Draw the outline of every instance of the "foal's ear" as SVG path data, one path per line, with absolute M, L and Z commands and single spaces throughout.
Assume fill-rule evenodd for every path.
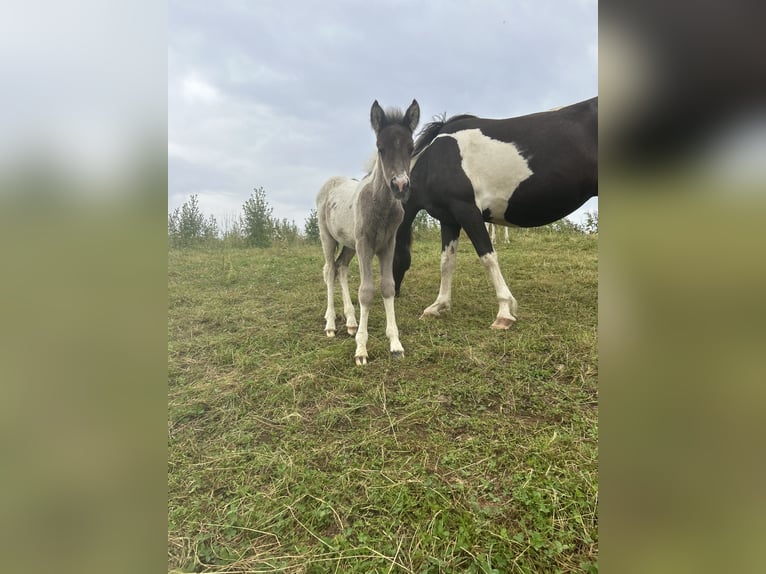
M 407 110 L 404 117 L 404 121 L 410 128 L 413 133 L 419 122 L 420 110 L 418 102 L 414 98 L 412 102 Z
M 377 100 L 375 100 L 372 106 L 370 114 L 370 119 L 372 127 L 376 134 L 377 134 L 383 125 L 386 117 L 385 113 L 379 104 Z

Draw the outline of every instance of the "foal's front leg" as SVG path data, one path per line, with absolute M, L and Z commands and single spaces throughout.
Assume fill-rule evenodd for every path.
M 358 294 L 360 310 L 360 315 L 358 328 L 355 339 L 357 344 L 355 355 L 355 363 L 358 365 L 366 365 L 368 357 L 367 347 L 368 335 L 368 320 L 370 307 L 373 299 L 374 293 L 372 262 L 373 255 L 371 250 L 363 246 L 358 245 L 358 258 L 360 274 L 360 285 Z
M 390 351 L 392 358 L 401 359 L 404 355 L 404 350 L 399 338 L 399 332 L 396 322 L 394 305 L 395 293 L 395 285 L 393 275 L 393 267 L 394 245 L 392 244 L 389 248 L 381 253 L 378 257 L 381 276 L 381 288 L 386 316 L 386 334 L 390 342 Z

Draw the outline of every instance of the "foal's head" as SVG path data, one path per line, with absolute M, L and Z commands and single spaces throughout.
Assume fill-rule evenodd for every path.
M 413 149 L 413 133 L 419 121 L 420 110 L 417 101 L 413 100 L 406 112 L 402 115 L 399 110 L 390 110 L 387 114 L 375 100 L 371 109 L 371 124 L 377 136 L 377 146 L 378 160 L 381 167 L 384 179 L 395 198 L 403 202 L 408 199 L 410 190 L 410 181 L 409 177 L 411 157 Z

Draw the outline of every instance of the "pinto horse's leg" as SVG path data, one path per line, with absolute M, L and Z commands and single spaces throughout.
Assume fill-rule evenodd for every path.
M 458 220 L 471 241 L 495 288 L 495 295 L 497 296 L 498 310 L 495 322 L 489 326 L 493 329 L 508 329 L 516 320 L 516 312 L 517 304 L 506 284 L 497 261 L 497 255 L 489 238 L 481 213 L 477 207 L 472 205 L 472 209 L 461 210 Z
M 488 232 L 490 236 L 490 240 L 492 244 L 496 244 L 496 228 L 495 224 L 489 223 L 486 224 L 486 225 Z
M 469 208 L 459 210 L 458 220 L 471 241 L 494 286 L 499 306 L 499 310 L 495 320 L 490 327 L 494 329 L 509 329 L 516 320 L 517 303 L 506 284 L 500 270 L 496 253 L 493 248 L 480 211 L 474 205 Z
M 393 275 L 395 286 L 395 295 L 399 297 L 402 282 L 405 274 L 411 265 L 412 226 L 415 218 L 421 209 L 420 207 L 416 205 L 411 197 L 405 206 L 405 211 L 403 219 L 397 230 L 393 260 Z
M 343 303 L 344 315 L 346 319 L 346 325 L 348 334 L 354 336 L 357 331 L 357 322 L 355 316 L 355 312 L 353 304 L 351 300 L 348 284 L 348 270 L 349 264 L 355 253 L 354 249 L 344 246 L 336 262 L 338 266 L 338 272 L 342 295 Z
M 442 312 L 450 309 L 451 303 L 451 292 L 452 280 L 456 264 L 457 250 L 460 231 L 460 226 L 456 225 L 448 225 L 442 222 L 441 227 L 442 248 L 441 261 L 441 279 L 439 293 L 435 302 L 425 309 L 421 315 L 421 319 L 429 316 L 434 317 L 439 316 Z
M 381 288 L 386 316 L 386 334 L 390 342 L 390 353 L 393 358 L 402 358 L 404 355 L 404 350 L 399 338 L 399 333 L 396 321 L 394 306 L 395 290 L 393 274 L 393 266 L 394 246 L 393 242 L 389 247 L 383 250 L 378 256 L 381 278 Z
M 366 365 L 368 357 L 367 347 L 368 335 L 368 320 L 370 307 L 373 300 L 374 292 L 372 260 L 373 254 L 371 249 L 358 240 L 357 245 L 360 274 L 359 300 L 360 310 L 360 316 L 358 328 L 355 339 L 357 345 L 355 353 L 355 363 L 358 365 Z
M 494 285 L 499 305 L 499 310 L 495 320 L 490 327 L 494 329 L 500 329 L 502 330 L 510 328 L 516 320 L 517 307 L 517 303 L 507 286 L 500 270 L 496 251 L 493 251 L 480 257 L 481 261 L 488 273 Z

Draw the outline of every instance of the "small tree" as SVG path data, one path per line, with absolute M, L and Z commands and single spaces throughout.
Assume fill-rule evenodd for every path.
M 583 231 L 579 225 L 568 219 L 562 218 L 544 227 L 553 232 L 562 233 L 583 233 Z
M 427 236 L 439 228 L 439 222 L 428 214 L 425 210 L 421 210 L 416 216 L 413 222 L 412 227 L 413 232 L 419 236 Z
M 589 211 L 585 213 L 585 222 L 581 225 L 585 232 L 589 234 L 598 234 L 598 211 Z
M 277 241 L 287 243 L 295 243 L 299 237 L 299 232 L 297 226 L 293 221 L 284 218 L 281 220 L 274 220 L 274 239 Z
M 233 215 L 227 212 L 224 216 L 221 233 L 223 241 L 227 246 L 241 246 L 244 242 L 244 235 L 241 215 Z
M 305 221 L 304 226 L 304 235 L 307 240 L 313 243 L 317 243 L 320 241 L 320 237 L 318 220 L 317 209 L 312 209 Z
M 184 204 L 168 215 L 168 233 L 170 245 L 174 247 L 189 247 L 217 237 L 218 231 L 216 220 L 211 214 L 206 220 L 204 215 L 199 208 L 197 195 L 193 194 Z
M 247 245 L 261 247 L 267 247 L 271 245 L 275 226 L 272 218 L 273 208 L 268 204 L 263 187 L 254 188 L 253 192 L 243 206 L 242 231 Z

